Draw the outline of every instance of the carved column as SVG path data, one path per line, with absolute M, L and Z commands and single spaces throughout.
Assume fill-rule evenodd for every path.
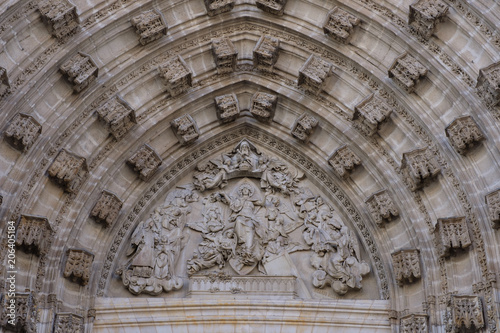
M 98 77 L 98 68 L 96 64 L 92 58 L 88 55 L 81 52 L 79 52 L 60 66 L 60 70 L 66 77 L 69 82 L 73 84 L 73 89 L 75 92 L 79 92 L 87 87 L 92 82 Z
M 119 139 L 125 135 L 137 122 L 135 112 L 130 105 L 119 96 L 116 96 L 111 99 L 97 108 L 96 111 L 99 119 L 110 133 L 117 139 Z
M 250 113 L 258 120 L 262 122 L 267 122 L 265 123 L 271 122 L 274 117 L 276 107 L 277 103 L 277 96 L 270 94 L 261 92 L 257 92 L 252 96 Z
M 344 44 L 348 43 L 351 36 L 355 27 L 360 24 L 360 19 L 338 7 L 334 7 L 328 14 L 324 23 L 323 27 L 324 33 L 328 35 L 337 41 Z
M 183 93 L 189 89 L 192 85 L 192 73 L 185 62 L 179 54 L 165 63 L 159 66 L 159 71 L 161 75 L 166 81 L 166 86 L 167 90 L 172 97 L 174 97 Z
M 0 67 L 0 77 L 1 83 L 2 83 L 8 87 L 10 87 L 10 82 L 8 77 L 6 68 L 2 67 Z
M 45 217 L 29 215 L 21 215 L 18 222 L 16 234 L 16 246 L 24 251 L 28 253 L 33 253 L 37 255 L 43 254 L 47 252 L 52 230 L 47 218 Z
M 476 332 L 485 326 L 481 299 L 477 296 L 471 296 L 467 295 L 461 296 L 452 295 L 451 301 L 453 324 L 453 332 L 459 333 L 466 332 Z
M 107 227 L 112 226 L 116 220 L 121 209 L 124 203 L 119 199 L 117 195 L 105 189 L 91 211 L 90 216 L 95 219 L 99 223 L 103 223 Z
M 197 140 L 200 134 L 199 130 L 195 121 L 190 115 L 187 114 L 175 119 L 171 122 L 171 126 L 174 133 L 179 141 L 181 145 L 188 145 L 192 143 Z
M 448 6 L 440 0 L 420 0 L 410 5 L 409 18 L 409 25 L 415 29 L 416 33 L 424 39 L 428 40 L 434 32 L 438 23 L 443 21 L 448 11 Z
M 486 203 L 488 207 L 488 215 L 491 222 L 493 228 L 500 228 L 500 189 L 497 190 L 492 192 L 486 195 L 485 200 Z
M 72 313 L 57 313 L 55 318 L 54 327 L 53 333 L 84 333 L 84 321 L 83 317 L 77 315 Z
M 496 62 L 485 68 L 480 69 L 476 87 L 478 95 L 483 99 L 487 106 L 492 107 L 497 105 L 500 101 L 500 62 Z
M 30 149 L 41 133 L 42 131 L 42 127 L 34 117 L 21 113 L 17 113 L 14 117 L 10 122 L 7 128 L 4 133 L 4 137 L 7 142 L 13 147 L 22 152 L 25 152 Z
M 395 59 L 389 70 L 389 77 L 393 79 L 398 85 L 408 93 L 412 93 L 420 80 L 427 75 L 427 69 L 418 61 L 412 56 L 407 53 L 405 53 Z
M 412 283 L 421 277 L 421 270 L 420 265 L 419 250 L 415 249 L 409 250 L 402 250 L 392 253 L 393 266 L 395 278 L 399 285 L 408 284 Z
M 235 3 L 234 4 L 234 0 L 204 0 L 205 5 L 207 10 L 207 14 L 210 16 L 214 16 L 222 13 L 231 11 L 234 7 Z
M 212 40 L 212 52 L 217 69 L 217 72 L 220 74 L 229 73 L 234 71 L 236 67 L 237 58 L 238 52 L 232 42 L 227 38 L 220 38 Z
M 131 23 L 136 30 L 136 32 L 140 37 L 139 41 L 143 46 L 151 42 L 160 38 L 167 33 L 167 26 L 163 17 L 161 13 L 154 9 L 143 12 L 136 16 L 131 19 Z
M 426 147 L 421 149 L 417 149 L 403 154 L 403 156 L 401 168 L 411 190 L 416 191 L 424 186 L 438 175 L 441 171 L 440 167 L 437 161 L 430 151 Z
M 449 218 L 444 218 L 438 219 L 434 233 L 437 241 L 439 254 L 443 257 L 449 257 L 451 253 L 460 250 L 465 250 L 471 245 L 471 241 L 468 229 L 467 222 L 465 217 L 453 217 Z
M 299 72 L 298 85 L 302 87 L 308 91 L 314 94 L 319 94 L 324 87 L 327 78 L 332 75 L 333 65 L 328 62 L 324 60 L 320 57 L 315 55 L 311 55 L 300 69 Z
M 357 166 L 361 164 L 360 158 L 355 155 L 345 144 L 336 150 L 330 157 L 328 161 L 330 165 L 334 168 L 335 173 L 342 178 L 347 178 L 355 168 Z
M 279 50 L 280 40 L 276 38 L 269 36 L 265 35 L 260 38 L 253 50 L 253 61 L 254 65 L 257 69 L 272 72 L 275 64 L 276 64 L 279 54 Z
M 75 33 L 79 27 L 79 19 L 76 7 L 73 4 L 66 0 L 41 0 L 38 4 L 38 8 L 42 16 L 42 20 L 47 26 L 50 33 L 57 38 L 60 39 Z
M 276 15 L 283 15 L 284 11 L 284 8 L 286 4 L 287 0 L 257 0 L 256 3 L 257 8 L 258 8 L 266 12 Z
M 231 94 L 223 95 L 215 97 L 215 103 L 216 107 L 217 117 L 221 122 L 226 123 L 236 120 L 239 115 L 240 110 L 238 100 L 235 94 Z
M 388 105 L 379 97 L 372 94 L 355 106 L 354 112 L 353 119 L 359 119 L 361 125 L 370 137 L 379 131 L 381 125 L 389 120 L 392 113 L 392 108 Z
M 37 311 L 37 304 L 35 294 L 32 292 L 16 292 L 14 297 L 11 298 L 5 293 L 2 298 L 2 306 L 0 310 L 0 320 L 1 326 L 7 330 L 15 332 L 36 333 Z
M 76 282 L 83 286 L 87 285 L 89 281 L 91 273 L 92 266 L 94 255 L 87 251 L 79 249 L 68 249 L 66 263 L 63 274 L 65 278 L 67 278 L 74 282 Z
M 471 116 L 462 116 L 452 121 L 445 129 L 446 135 L 450 141 L 451 145 L 455 148 L 456 151 L 463 155 L 464 155 L 484 139 L 484 135 L 483 134 Z
M 140 178 L 145 181 L 149 180 L 153 174 L 157 171 L 162 162 L 160 157 L 153 148 L 146 144 L 143 144 L 139 149 L 132 157 L 127 160 L 127 164 L 131 166 L 134 170 L 139 173 Z
M 370 213 L 377 224 L 380 228 L 384 225 L 384 222 L 389 222 L 393 219 L 399 217 L 399 212 L 397 208 L 387 190 L 382 190 L 373 194 L 364 201 L 368 204 L 367 205 Z
M 311 115 L 305 113 L 298 117 L 294 124 L 292 128 L 291 135 L 305 143 L 308 142 L 310 136 L 311 136 L 319 122 L 316 118 Z
M 400 325 L 401 333 L 428 333 L 427 316 L 423 314 L 410 314 L 405 316 L 401 317 L 400 321 Z
M 79 156 L 70 152 L 65 149 L 61 149 L 49 168 L 48 171 L 48 175 L 51 180 L 62 187 L 66 193 L 76 193 L 78 190 L 83 180 L 85 179 L 88 172 L 87 164 L 85 158 Z

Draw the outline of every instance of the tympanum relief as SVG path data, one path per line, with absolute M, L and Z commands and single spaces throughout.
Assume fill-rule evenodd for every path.
M 245 276 L 251 279 L 276 279 L 273 283 L 278 283 L 288 276 L 309 289 L 330 288 L 330 294 L 344 295 L 350 290 L 362 289 L 362 277 L 370 273 L 370 266 L 361 259 L 360 245 L 353 231 L 344 222 L 328 202 L 326 196 L 317 194 L 302 172 L 283 160 L 265 153 L 245 138 L 231 150 L 199 163 L 192 174 L 191 183 L 176 187 L 170 191 L 163 205 L 158 205 L 146 220 L 140 222 L 130 236 L 128 252 L 123 255 L 118 272 L 126 288 L 133 294 L 145 293 L 155 295 L 188 287 L 189 283 L 200 283 L 212 275 L 224 275 L 226 280 Z

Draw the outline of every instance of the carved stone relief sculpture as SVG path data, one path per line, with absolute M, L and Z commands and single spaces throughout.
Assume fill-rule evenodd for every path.
M 361 164 L 361 159 L 354 154 L 345 144 L 334 151 L 334 153 L 330 157 L 328 161 L 333 168 L 335 172 L 339 177 L 343 178 L 347 178 L 356 167 Z
M 277 96 L 270 94 L 261 92 L 257 92 L 252 96 L 250 113 L 258 120 L 262 122 L 271 122 L 274 117 L 276 107 L 277 103 Z
M 62 187 L 66 193 L 76 193 L 80 187 L 81 183 L 86 177 L 88 173 L 88 169 L 86 159 L 70 152 L 65 149 L 61 149 L 61 150 L 56 157 L 48 169 L 48 175 L 51 180 Z
M 229 73 L 234 71 L 236 67 L 238 52 L 232 42 L 227 38 L 218 38 L 213 40 L 212 41 L 212 51 L 216 66 L 219 74 Z
M 392 255 L 394 274 L 396 280 L 400 286 L 406 283 L 412 283 L 421 277 L 420 260 L 419 251 L 415 249 L 409 250 L 401 250 L 391 254 Z
M 0 325 L 6 330 L 15 332 L 36 333 L 36 325 L 38 313 L 37 306 L 36 297 L 33 292 L 16 292 L 13 298 L 8 297 L 7 293 L 2 294 L 0 313 Z M 15 313 L 14 318 L 8 315 L 11 313 L 12 304 L 14 305 Z
M 398 217 L 399 216 L 399 212 L 390 195 L 387 190 L 382 190 L 373 194 L 365 200 L 368 207 L 370 213 L 377 224 L 380 227 L 384 225 L 384 222 L 389 222 Z
M 259 40 L 253 50 L 253 61 L 254 65 L 257 69 L 265 71 L 272 72 L 275 65 L 278 59 L 279 53 L 280 40 L 276 38 L 270 36 L 264 35 Z
M 79 249 L 68 249 L 66 262 L 63 274 L 64 277 L 69 279 L 74 282 L 76 282 L 85 287 L 89 282 L 92 269 L 92 265 L 94 257 L 94 255 L 87 251 Z
M 480 298 L 478 296 L 466 295 L 453 295 L 451 301 L 453 324 L 453 332 L 459 333 L 464 332 L 477 332 L 485 326 L 482 303 Z
M 16 246 L 28 253 L 33 253 L 38 255 L 46 253 L 49 240 L 51 236 L 52 229 L 46 217 L 27 215 L 21 215 L 18 222 L 16 234 Z
M 160 38 L 167 33 L 167 26 L 164 19 L 162 14 L 156 10 L 152 9 L 144 12 L 136 16 L 131 19 L 131 24 L 136 28 L 136 32 L 140 37 L 139 41 L 143 46 L 151 42 Z
M 232 94 L 228 94 L 215 97 L 215 101 L 217 117 L 222 123 L 227 123 L 235 120 L 239 115 L 240 111 L 237 97 L 234 93 Z
M 298 85 L 302 87 L 308 91 L 314 94 L 319 94 L 324 87 L 326 79 L 333 74 L 333 65 L 320 57 L 312 54 L 307 60 L 304 64 L 299 70 Z
M 478 94 L 485 102 L 487 106 L 492 107 L 497 105 L 500 101 L 500 62 L 496 62 L 485 68 L 480 69 L 476 87 Z
M 42 131 L 42 127 L 37 120 L 33 117 L 22 113 L 17 113 L 14 117 L 9 123 L 7 128 L 4 133 L 4 137 L 7 142 L 13 147 L 22 152 L 28 151 L 40 135 Z
M 41 0 L 38 4 L 38 8 L 42 16 L 42 19 L 47 26 L 50 33 L 54 36 L 59 39 L 63 38 L 76 32 L 79 27 L 79 19 L 76 7 L 73 4 L 66 0 Z
M 488 215 L 491 222 L 493 228 L 500 228 L 500 189 L 497 190 L 492 192 L 486 195 L 485 200 L 486 203 L 488 207 Z
M 355 27 L 360 24 L 360 19 L 338 7 L 334 7 L 328 14 L 324 23 L 323 27 L 324 33 L 328 35 L 337 41 L 344 44 L 348 43 L 351 36 Z
M 466 219 L 465 217 L 452 217 L 450 218 L 446 218 L 438 219 L 434 233 L 436 238 L 440 255 L 444 257 L 449 257 L 451 253 L 460 250 L 465 250 L 471 245 L 471 241 Z
M 178 96 L 188 90 L 192 85 L 192 71 L 188 67 L 182 57 L 179 55 L 160 65 L 158 69 L 159 69 L 160 75 L 165 79 L 166 83 L 166 88 L 169 93 L 172 97 Z
M 401 333 L 428 333 L 427 316 L 422 314 L 411 314 L 401 317 L 400 323 Z
M 109 191 L 104 190 L 96 203 L 91 211 L 90 216 L 96 220 L 96 222 L 101 223 L 108 227 L 112 226 L 116 220 L 121 209 L 124 203 L 113 193 Z
M 471 116 L 462 116 L 452 121 L 445 129 L 446 135 L 449 139 L 451 144 L 460 154 L 464 155 L 484 139 L 484 135 L 474 120 Z
M 412 93 L 420 80 L 425 77 L 428 71 L 423 65 L 412 56 L 407 53 L 405 53 L 395 59 L 389 70 L 389 77 L 393 79 L 398 85 L 408 93 Z
M 10 87 L 10 83 L 7 72 L 6 68 L 2 67 L 0 67 L 0 77 L 1 83 L 2 83 L 8 87 Z
M 427 40 L 429 39 L 434 32 L 438 23 L 443 21 L 448 11 L 448 7 L 442 0 L 419 0 L 410 5 L 409 20 L 409 25 L 414 28 L 418 35 Z
M 137 122 L 135 112 L 130 105 L 119 96 L 117 95 L 97 108 L 96 111 L 99 119 L 110 133 L 117 139 L 119 139 L 125 135 Z
M 54 328 L 53 333 L 84 333 L 84 321 L 83 317 L 76 315 L 72 313 L 57 313 L 55 317 Z
M 175 119 L 171 122 L 171 126 L 174 133 L 179 141 L 181 145 L 188 145 L 192 143 L 197 140 L 200 134 L 198 127 L 194 119 L 189 115 L 187 114 Z
M 134 170 L 139 173 L 140 178 L 145 181 L 149 180 L 152 176 L 158 169 L 162 162 L 161 158 L 156 152 L 153 148 L 146 144 L 144 144 L 127 160 L 127 164 L 131 166 Z
M 372 93 L 371 95 L 355 106 L 353 118 L 354 120 L 358 120 L 363 128 L 370 137 L 379 131 L 381 125 L 389 120 L 392 113 L 392 108 L 385 103 L 382 99 Z
M 231 11 L 234 7 L 235 3 L 234 4 L 234 0 L 204 0 L 205 5 L 207 10 L 207 14 L 210 16 L 214 16 L 222 13 Z
M 66 77 L 69 82 L 73 84 L 73 90 L 78 93 L 87 87 L 92 82 L 98 77 L 98 68 L 94 60 L 88 55 L 81 52 L 79 52 L 60 66 L 60 70 Z
M 257 0 L 256 3 L 257 8 L 269 13 L 272 14 L 281 16 L 284 12 L 284 8 L 286 4 L 287 0 Z
M 310 137 L 313 133 L 319 122 L 314 116 L 304 113 L 298 117 L 294 124 L 292 128 L 291 135 L 296 138 L 305 143 L 307 143 Z
M 406 178 L 406 180 L 412 191 L 416 191 L 424 186 L 437 176 L 441 171 L 440 165 L 430 151 L 426 147 L 421 149 L 416 149 L 409 152 L 403 153 L 403 157 L 401 167 L 403 174 Z

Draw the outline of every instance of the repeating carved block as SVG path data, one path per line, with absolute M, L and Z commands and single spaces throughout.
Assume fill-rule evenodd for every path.
M 41 133 L 42 131 L 42 127 L 34 117 L 21 113 L 17 113 L 14 117 L 10 122 L 4 134 L 4 138 L 9 144 L 15 148 L 20 151 L 25 152 L 30 149 Z
M 165 63 L 159 66 L 159 70 L 161 75 L 166 81 L 166 87 L 171 96 L 174 97 L 183 93 L 189 89 L 192 85 L 192 73 L 185 62 L 180 55 L 178 55 Z
M 220 74 L 233 72 L 235 70 L 236 66 L 238 52 L 232 42 L 227 38 L 219 38 L 212 40 L 212 53 L 214 58 L 218 73 Z
M 161 13 L 156 10 L 152 9 L 141 13 L 131 19 L 131 23 L 136 30 L 136 33 L 139 34 L 140 38 L 139 40 L 142 45 L 145 45 L 160 38 L 167 33 L 167 26 L 163 17 Z
M 500 189 L 497 190 L 492 192 L 486 195 L 485 200 L 486 203 L 488 207 L 488 215 L 493 227 L 496 228 L 500 228 Z
M 2 83 L 8 87 L 10 87 L 10 83 L 7 72 L 6 68 L 2 67 L 0 67 L 0 79 Z
M 175 119 L 171 122 L 171 126 L 174 133 L 178 139 L 181 145 L 187 145 L 192 143 L 197 140 L 200 134 L 198 127 L 195 121 L 191 116 L 187 114 Z
M 367 204 L 370 213 L 375 221 L 379 227 L 383 226 L 384 222 L 389 222 L 393 219 L 399 217 L 399 212 L 390 195 L 387 190 L 383 190 L 376 192 L 366 199 L 365 201 Z
M 110 133 L 117 139 L 119 139 L 125 135 L 137 122 L 135 112 L 130 105 L 119 96 L 116 96 L 111 99 L 100 106 L 96 110 L 99 119 Z
M 394 274 L 396 280 L 400 286 L 408 283 L 412 283 L 421 277 L 420 261 L 419 254 L 419 250 L 415 249 L 409 250 L 401 250 L 392 254 Z
M 88 169 L 85 158 L 79 156 L 70 152 L 65 149 L 62 149 L 55 158 L 48 170 L 48 174 L 49 178 L 64 189 L 67 193 L 75 193 L 79 188 L 82 182 L 85 178 L 88 172 Z
M 409 20 L 409 25 L 414 28 L 418 35 L 427 40 L 433 34 L 438 23 L 443 21 L 448 11 L 448 6 L 440 0 L 420 0 L 410 5 Z
M 352 34 L 355 27 L 360 24 L 360 19 L 353 15 L 345 11 L 338 7 L 334 7 L 328 14 L 324 23 L 323 27 L 324 33 L 331 37 L 335 40 L 341 43 L 347 44 Z
M 287 0 L 257 0 L 256 3 L 257 8 L 258 8 L 266 12 L 276 15 L 283 15 L 284 11 L 284 8 L 286 4 Z
M 230 122 L 236 120 L 240 112 L 238 100 L 235 94 L 228 94 L 215 97 L 216 112 L 218 119 L 224 123 Z
M 50 33 L 57 38 L 60 39 L 74 33 L 79 27 L 79 23 L 80 23 L 76 7 L 70 2 L 66 0 L 41 0 L 38 4 L 38 8 L 42 16 L 42 20 L 47 26 Z
M 134 171 L 138 172 L 141 179 L 147 181 L 158 169 L 162 162 L 160 156 L 155 152 L 153 148 L 146 144 L 145 144 L 139 148 L 139 149 L 132 157 L 128 159 L 127 164 L 133 167 Z
M 258 120 L 262 122 L 271 122 L 274 116 L 277 103 L 277 96 L 270 94 L 261 92 L 257 92 L 252 96 L 251 103 L 251 107 L 250 111 L 253 116 Z
M 112 225 L 116 220 L 123 205 L 123 203 L 117 195 L 105 189 L 91 211 L 90 216 L 96 220 L 96 222 L 106 224 L 104 225 L 108 227 Z
M 84 286 L 88 284 L 90 278 L 92 266 L 94 255 L 87 251 L 79 249 L 69 249 L 67 252 L 67 258 L 66 263 L 63 274 L 65 278 L 67 278 Z
M 496 62 L 487 67 L 480 69 L 476 87 L 479 96 L 483 99 L 487 106 L 492 107 L 497 105 L 500 101 L 500 62 Z
M 395 59 L 389 70 L 389 77 L 393 79 L 398 85 L 408 93 L 412 93 L 420 80 L 427 75 L 427 69 L 418 61 L 412 56 L 407 53 L 405 53 Z
M 57 313 L 55 318 L 54 327 L 53 333 L 84 333 L 84 321 L 83 317 L 77 315 L 72 313 Z
M 445 257 L 449 257 L 451 253 L 460 250 L 465 250 L 471 245 L 471 241 L 468 229 L 467 222 L 465 217 L 452 217 L 450 218 L 441 218 L 437 220 L 436 227 L 434 231 L 438 246 L 440 256 Z
M 440 166 L 430 150 L 426 148 L 416 149 L 409 152 L 403 153 L 402 166 L 403 173 L 412 191 L 416 191 L 424 186 L 436 177 L 441 171 Z
M 16 292 L 14 297 L 8 297 L 7 293 L 3 294 L 2 301 L 2 307 L 0 307 L 0 325 L 9 332 L 37 333 L 36 326 L 38 313 L 37 310 L 37 303 L 35 295 L 33 292 Z M 13 319 L 9 314 L 11 313 L 11 309 L 14 309 L 15 316 Z
M 276 38 L 269 36 L 263 35 L 259 40 L 253 50 L 253 59 L 254 67 L 261 70 L 272 72 L 275 64 L 276 64 L 279 54 L 279 50 L 280 40 Z
M 445 129 L 446 135 L 449 139 L 451 144 L 460 154 L 465 155 L 470 149 L 474 147 L 479 143 L 485 138 L 483 134 L 471 116 L 462 116 L 452 121 Z
M 463 295 L 463 296 L 452 295 L 451 306 L 452 306 L 453 328 L 453 332 L 477 332 L 485 326 L 483 311 L 481 300 L 478 296 Z
M 400 323 L 401 333 L 428 333 L 427 316 L 422 314 L 411 314 L 401 317 Z
M 66 77 L 69 82 L 73 84 L 73 89 L 75 92 L 79 92 L 87 87 L 92 82 L 97 78 L 98 74 L 98 68 L 95 62 L 90 56 L 80 52 L 71 58 L 61 65 L 60 70 Z
M 304 142 L 307 142 L 314 131 L 319 122 L 316 118 L 311 115 L 305 113 L 298 117 L 294 124 L 292 128 L 291 135 L 296 138 Z
M 18 222 L 16 234 L 16 246 L 24 251 L 28 253 L 32 253 L 39 255 L 44 253 L 48 250 L 49 240 L 51 236 L 52 229 L 46 217 L 27 215 L 21 215 Z
M 207 11 L 208 16 L 214 16 L 222 13 L 231 11 L 234 7 L 235 3 L 234 4 L 234 0 L 204 0 Z
M 379 97 L 372 94 L 355 106 L 354 112 L 353 119 L 359 119 L 362 127 L 366 130 L 367 134 L 371 136 L 378 132 L 382 124 L 388 121 L 392 113 L 392 108 Z
M 357 166 L 361 164 L 360 158 L 355 155 L 346 145 L 343 145 L 337 149 L 330 157 L 328 161 L 333 168 L 336 174 L 340 177 L 344 178 L 348 177 L 355 168 Z
M 325 84 L 327 78 L 332 75 L 333 65 L 319 57 L 320 56 L 311 55 L 300 69 L 299 72 L 298 85 L 301 86 L 308 91 L 315 94 L 319 94 L 323 88 Z

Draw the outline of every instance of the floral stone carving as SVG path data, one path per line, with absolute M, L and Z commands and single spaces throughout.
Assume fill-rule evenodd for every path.
M 134 170 L 139 173 L 140 178 L 145 181 L 149 180 L 152 176 L 158 169 L 162 162 L 160 157 L 153 148 L 146 144 L 144 144 L 127 160 L 127 164 L 131 166 Z
M 471 241 L 466 219 L 465 217 L 452 217 L 450 218 L 446 218 L 438 219 L 434 233 L 437 240 L 438 248 L 441 256 L 448 257 L 454 252 L 458 250 L 465 250 L 471 245 Z
M 370 213 L 375 221 L 379 227 L 383 226 L 384 222 L 389 222 L 399 216 L 399 212 L 397 208 L 387 190 L 382 190 L 373 194 L 364 201 L 368 204 L 367 205 Z
M 342 43 L 347 44 L 355 27 L 360 24 L 360 19 L 353 15 L 345 11 L 338 7 L 334 7 L 328 14 L 324 23 L 323 27 L 324 33 L 328 35 L 338 42 Z
M 410 5 L 409 20 L 409 25 L 414 28 L 418 35 L 427 40 L 429 39 L 434 32 L 438 23 L 443 21 L 448 11 L 448 7 L 442 0 L 418 0 L 418 1 Z
M 280 40 L 276 38 L 270 36 L 264 35 L 259 40 L 253 50 L 253 60 L 254 66 L 258 69 L 270 72 L 272 71 L 278 59 L 279 54 L 279 50 Z
M 84 321 L 83 317 L 76 315 L 72 313 L 57 313 L 55 319 L 54 325 L 54 329 L 53 333 L 84 333 Z
M 83 286 L 87 285 L 90 279 L 90 278 L 94 256 L 93 254 L 87 251 L 78 249 L 68 249 L 66 262 L 63 274 L 64 277 L 78 283 Z
M 407 53 L 405 53 L 395 59 L 389 70 L 389 77 L 393 79 L 398 85 L 408 93 L 412 93 L 420 80 L 425 77 L 428 71 L 423 65 L 412 56 Z
M 440 165 L 427 147 L 422 149 L 416 149 L 410 152 L 403 153 L 403 156 L 401 168 L 412 191 L 416 191 L 424 186 L 437 176 L 441 171 Z
M 427 316 L 422 314 L 411 314 L 401 318 L 400 323 L 401 333 L 428 333 Z
M 192 71 L 188 67 L 182 57 L 179 55 L 159 66 L 160 75 L 164 78 L 166 82 L 166 86 L 167 90 L 172 97 L 178 96 L 188 90 L 192 85 Z
M 286 4 L 287 0 L 257 0 L 256 3 L 257 8 L 258 8 L 266 12 L 276 15 L 283 15 L 284 11 L 284 8 Z
M 163 17 L 161 13 L 154 9 L 143 12 L 136 16 L 131 19 L 131 24 L 136 28 L 136 32 L 140 37 L 140 43 L 144 45 L 160 38 L 167 33 L 167 26 Z
M 196 123 L 194 119 L 189 115 L 184 115 L 175 119 L 171 122 L 171 126 L 174 133 L 178 139 L 181 145 L 188 145 L 192 143 L 197 140 L 200 134 Z
M 210 16 L 214 16 L 222 13 L 231 11 L 234 7 L 235 3 L 234 4 L 234 0 L 204 0 L 205 5 L 207 10 L 207 14 Z
M 333 168 L 335 172 L 339 177 L 344 178 L 348 177 L 351 173 L 357 166 L 361 164 L 361 159 L 354 154 L 345 144 L 334 151 L 334 153 L 330 157 L 328 161 Z
M 314 94 L 319 94 L 324 87 L 326 79 L 333 74 L 333 65 L 320 57 L 312 54 L 307 60 L 304 64 L 299 70 L 298 85 L 302 87 L 308 91 Z
M 85 179 L 88 173 L 88 169 L 85 158 L 79 156 L 70 152 L 65 149 L 61 149 L 61 150 L 56 157 L 48 169 L 48 175 L 51 180 L 62 187 L 66 193 L 76 193 L 84 179 Z
M 101 105 L 96 110 L 99 120 L 104 124 L 106 128 L 116 139 L 120 139 L 122 137 L 137 123 L 135 113 L 131 106 L 119 96 L 115 96 L 115 97 Z
M 38 8 L 42 16 L 42 19 L 48 27 L 50 33 L 57 38 L 61 39 L 62 38 L 72 34 L 79 28 L 79 19 L 76 7 L 73 4 L 66 0 L 43 0 L 38 3 Z
M 393 253 L 392 254 L 393 266 L 395 278 L 399 285 L 402 285 L 406 283 L 412 283 L 421 277 L 420 260 L 419 251 L 415 249 L 411 250 L 403 250 Z
M 496 62 L 485 68 L 480 69 L 476 87 L 478 95 L 485 101 L 486 105 L 490 107 L 496 106 L 500 101 L 500 62 Z
M 37 331 L 36 326 L 38 313 L 36 295 L 32 292 L 16 292 L 14 297 L 9 297 L 8 293 L 4 293 L 1 300 L 2 306 L 0 309 L 0 325 L 9 332 L 13 332 L 36 333 Z M 11 308 L 14 308 L 14 319 L 11 315 Z
M 66 77 L 69 82 L 73 84 L 73 89 L 75 92 L 79 92 L 86 88 L 92 82 L 97 78 L 98 74 L 98 68 L 96 64 L 92 58 L 89 55 L 79 52 L 60 66 L 60 70 Z
M 7 128 L 4 133 L 4 137 L 7 142 L 13 147 L 20 151 L 25 152 L 30 149 L 41 133 L 42 131 L 42 127 L 34 117 L 21 113 L 17 113 L 14 117 L 10 122 Z
M 215 103 L 216 107 L 217 117 L 221 122 L 225 123 L 233 121 L 239 116 L 240 111 L 237 97 L 234 93 L 232 94 L 228 94 L 215 97 Z
M 52 229 L 46 217 L 27 215 L 21 215 L 18 222 L 16 236 L 16 246 L 28 253 L 33 253 L 38 255 L 46 253 L 50 237 L 51 237 Z
M 270 94 L 261 92 L 257 92 L 252 96 L 250 113 L 258 120 L 262 122 L 271 122 L 274 117 L 276 107 L 277 103 L 277 96 Z
M 212 53 L 214 58 L 218 73 L 220 74 L 229 73 L 234 71 L 236 67 L 238 52 L 232 42 L 227 38 L 220 38 L 212 40 Z
M 486 195 L 485 200 L 486 203 L 488 207 L 488 215 L 493 227 L 496 228 L 500 228 L 500 189 L 497 190 L 492 192 Z
M 370 137 L 379 131 L 381 125 L 389 120 L 392 113 L 392 108 L 385 103 L 382 99 L 372 93 L 371 95 L 355 106 L 354 112 L 353 119 L 359 119 L 362 126 L 365 130 Z
M 311 115 L 305 113 L 298 117 L 294 124 L 292 128 L 291 135 L 305 143 L 308 142 L 310 136 L 311 136 L 319 122 L 316 118 Z
M 464 155 L 471 149 L 484 139 L 484 136 L 480 129 L 471 116 L 462 116 L 452 121 L 446 128 L 446 135 L 449 139 L 451 144 L 460 154 Z
M 104 190 L 96 203 L 91 211 L 90 216 L 95 219 L 99 223 L 103 223 L 107 227 L 108 227 L 114 224 L 123 205 L 123 202 L 113 193 L 109 191 Z
M 462 332 L 477 332 L 485 326 L 481 299 L 477 296 L 467 295 L 460 295 L 462 296 L 453 295 L 451 301 L 453 324 L 453 332 L 461 333 Z

